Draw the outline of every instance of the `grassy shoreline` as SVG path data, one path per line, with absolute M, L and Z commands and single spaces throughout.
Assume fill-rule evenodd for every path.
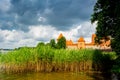
M 77 50 L 59 49 L 54 49 L 48 46 L 40 46 L 42 47 L 31 48 L 25 47 L 17 50 L 11 51 L 13 52 L 9 52 L 6 54 L 1 54 L 0 57 L 0 69 L 2 72 L 11 73 L 32 72 L 58 72 L 62 71 L 67 72 L 72 72 L 89 71 L 103 71 L 111 68 L 112 60 L 116 59 L 115 58 L 115 53 L 113 52 L 102 52 L 98 50 L 86 49 L 81 50 Z

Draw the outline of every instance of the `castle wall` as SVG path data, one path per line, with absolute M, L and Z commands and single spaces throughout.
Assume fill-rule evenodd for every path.
M 101 46 L 91 45 L 86 45 L 86 48 L 89 49 L 99 49 L 100 47 Z
M 72 46 L 74 45 L 70 46 L 70 45 L 66 47 L 69 49 L 78 49 L 77 46 Z
M 77 44 L 78 49 L 84 49 L 85 47 L 85 42 L 78 42 L 78 46 Z

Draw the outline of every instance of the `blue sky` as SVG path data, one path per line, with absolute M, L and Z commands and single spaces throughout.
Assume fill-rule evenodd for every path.
M 22 46 L 36 46 L 37 43 L 41 41 L 48 42 L 49 42 L 50 39 L 56 39 L 59 34 L 62 33 L 67 39 L 71 39 L 76 42 L 80 36 L 81 36 L 85 37 L 86 41 L 90 41 L 91 34 L 95 33 L 95 30 L 96 24 L 91 24 L 90 21 L 91 14 L 93 13 L 93 8 L 95 4 L 96 0 L 0 0 L 0 48 L 14 48 Z

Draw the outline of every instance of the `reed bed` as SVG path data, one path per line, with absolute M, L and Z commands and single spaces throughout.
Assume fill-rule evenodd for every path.
M 101 71 L 107 69 L 108 67 L 103 68 L 103 64 L 104 66 L 107 62 L 107 65 L 109 65 L 113 64 L 108 62 L 114 60 L 115 56 L 115 54 L 114 52 L 108 53 L 102 52 L 98 50 L 87 49 L 77 50 L 59 49 L 54 49 L 49 46 L 39 46 L 41 47 L 31 48 L 23 47 L 23 48 L 9 52 L 6 54 L 1 54 L 0 57 L 0 71 L 8 73 L 15 73 L 28 72 L 32 71 L 33 72 L 54 72 L 65 71 L 75 72 L 86 71 L 90 71 L 94 70 L 97 71 Z

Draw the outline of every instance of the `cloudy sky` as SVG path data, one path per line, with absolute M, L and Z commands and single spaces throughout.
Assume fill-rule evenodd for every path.
M 62 33 L 68 40 L 71 39 L 76 42 L 80 36 L 83 36 L 88 43 L 92 34 L 96 32 L 95 31 L 96 24 L 91 24 L 90 21 L 91 14 L 93 13 L 93 7 L 96 1 L 97 0 L 0 0 L 0 48 L 14 48 L 22 46 L 36 46 L 37 43 L 41 41 L 48 42 L 49 42 L 51 38 L 56 39 L 59 34 Z

